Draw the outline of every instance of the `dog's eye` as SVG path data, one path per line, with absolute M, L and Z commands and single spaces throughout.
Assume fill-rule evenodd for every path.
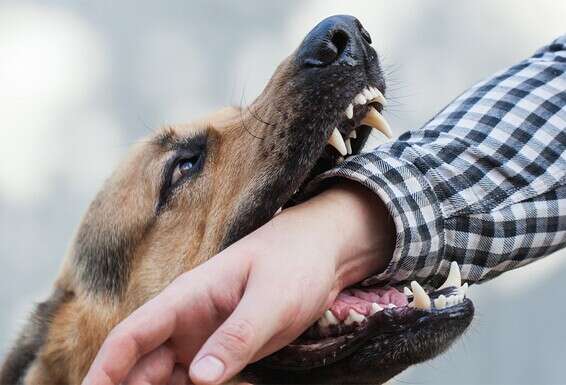
M 193 174 L 195 167 L 199 160 L 200 156 L 196 156 L 194 157 L 182 159 L 178 161 L 172 174 L 170 184 L 175 185 L 179 180 L 187 177 Z

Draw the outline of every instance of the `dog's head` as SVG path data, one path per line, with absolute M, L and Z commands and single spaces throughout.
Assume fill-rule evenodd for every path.
M 334 16 L 324 20 L 309 33 L 296 51 L 281 63 L 261 95 L 249 107 L 224 109 L 191 124 L 169 127 L 137 145 L 95 198 L 82 222 L 70 252 L 71 277 L 74 294 L 114 299 L 129 312 L 156 294 L 179 275 L 201 263 L 268 221 L 280 207 L 290 206 L 302 195 L 303 187 L 315 176 L 333 167 L 346 156 L 360 152 L 373 127 L 388 134 L 388 126 L 380 113 L 384 104 L 385 85 L 377 54 L 371 46 L 371 37 L 356 18 L 349 16 Z M 415 299 L 394 288 L 366 288 L 342 293 L 332 310 L 289 346 L 244 370 L 243 377 L 253 382 L 328 383 L 382 382 L 410 365 L 433 357 L 448 347 L 467 327 L 473 315 L 473 304 L 464 297 L 456 270 L 446 287 L 428 296 L 417 284 L 413 288 Z M 350 298 L 358 299 L 354 307 Z

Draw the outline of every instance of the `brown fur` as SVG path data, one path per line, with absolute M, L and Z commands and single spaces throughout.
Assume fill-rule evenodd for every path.
M 263 94 L 248 109 L 226 108 L 191 124 L 168 127 L 135 146 L 97 195 L 84 217 L 55 286 L 55 293 L 67 293 L 52 299 L 49 316 L 42 320 L 41 341 L 36 341 L 35 350 L 28 355 L 27 362 L 19 356 L 22 344 L 17 344 L 0 373 L 0 381 L 3 385 L 16 378 L 26 384 L 80 384 L 104 339 L 112 328 L 135 309 L 158 293 L 179 275 L 211 257 L 232 240 L 236 219 L 252 206 L 256 210 L 255 223 L 265 222 L 299 184 L 301 178 L 290 177 L 281 181 L 282 166 L 288 157 L 296 157 L 297 153 L 287 154 L 294 142 L 281 139 L 293 135 L 287 122 L 293 120 L 292 92 L 287 85 L 293 66 L 288 60 L 281 65 Z M 171 143 L 188 139 L 203 133 L 207 138 L 206 162 L 202 171 L 176 191 L 163 210 L 156 210 L 164 165 L 171 152 Z M 276 182 L 290 191 L 278 191 L 269 202 L 270 207 L 255 208 L 254 195 L 265 194 L 261 189 Z M 303 149 L 316 154 L 313 140 L 311 148 Z M 320 140 L 326 136 L 326 132 L 320 132 Z M 294 164 L 300 168 L 304 165 L 299 161 Z M 307 159 L 311 164 L 315 154 Z

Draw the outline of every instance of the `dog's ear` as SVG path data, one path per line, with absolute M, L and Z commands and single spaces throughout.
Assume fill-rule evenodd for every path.
M 158 172 L 151 167 L 151 151 L 145 151 L 139 146 L 105 184 L 93 201 L 83 219 L 70 251 L 70 256 L 76 270 L 80 286 L 90 291 L 102 293 L 106 295 L 120 295 L 127 284 L 132 262 L 133 254 L 148 228 L 155 219 L 156 178 L 159 179 Z

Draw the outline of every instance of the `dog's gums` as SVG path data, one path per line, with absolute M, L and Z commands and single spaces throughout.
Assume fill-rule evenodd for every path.
M 283 378 L 293 383 L 311 382 L 313 378 L 326 378 L 326 382 L 336 382 L 323 376 L 319 377 L 321 370 L 330 368 L 332 372 L 344 361 L 348 361 L 348 368 L 358 370 L 347 379 L 342 378 L 336 383 L 358 383 L 372 380 L 380 382 L 379 378 L 387 378 L 398 365 L 408 358 L 413 363 L 430 358 L 425 355 L 419 360 L 414 357 L 403 357 L 403 353 L 409 353 L 416 347 L 421 350 L 421 354 L 425 352 L 415 329 L 422 328 L 421 333 L 427 326 L 455 328 L 446 334 L 462 332 L 467 326 L 474 311 L 472 302 L 467 298 L 468 283 L 461 284 L 460 270 L 456 262 L 452 262 L 447 280 L 439 288 L 427 293 L 416 280 L 411 282 L 411 289 L 404 287 L 402 293 L 398 288 L 388 287 L 352 287 L 341 292 L 330 309 L 326 310 L 318 322 L 305 331 L 299 338 L 278 352 L 249 367 L 243 374 L 247 379 L 265 381 L 271 368 L 271 375 L 279 381 Z M 383 365 L 381 373 L 377 371 L 372 374 L 363 374 L 365 368 L 360 368 L 355 357 L 347 359 L 363 348 L 364 344 L 373 345 L 375 351 L 392 350 L 399 354 L 393 358 L 389 355 L 375 358 L 376 362 L 382 361 L 391 366 Z M 429 347 L 436 354 L 447 347 L 436 338 L 431 340 L 439 345 Z M 389 340 L 397 341 L 397 347 L 387 346 Z M 410 339 L 414 333 L 414 340 Z
M 103 342 L 114 327 L 176 279 L 266 223 L 282 208 L 290 207 L 306 199 L 312 193 L 310 181 L 362 150 L 373 129 L 391 137 L 391 129 L 381 113 L 386 103 L 385 80 L 369 34 L 355 17 L 340 15 L 325 19 L 308 34 L 295 52 L 282 62 L 263 91 L 250 106 L 243 108 L 225 108 L 193 123 L 167 127 L 136 145 L 105 184 L 88 209 L 72 243 L 50 298 L 38 306 L 0 370 L 0 384 L 57 385 L 80 384 Z M 466 296 L 467 284 L 461 285 L 459 267 L 453 262 L 446 283 L 428 293 L 415 281 L 410 288 L 357 286 L 344 290 L 318 320 L 296 340 L 279 351 L 246 367 L 239 378 L 254 383 L 382 383 L 411 365 L 430 359 L 447 349 L 465 330 L 473 318 L 474 306 Z

